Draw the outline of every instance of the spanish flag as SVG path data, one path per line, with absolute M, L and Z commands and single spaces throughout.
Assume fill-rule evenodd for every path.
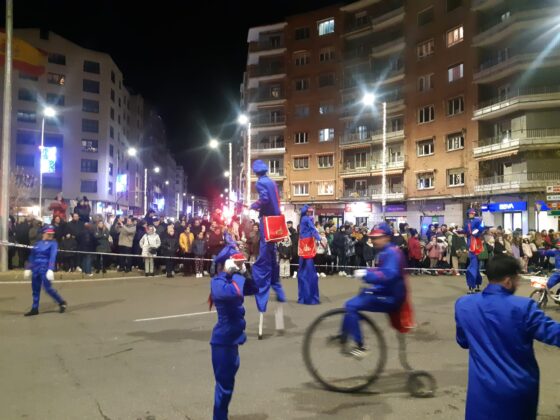
M 32 76 L 41 76 L 45 71 L 47 55 L 28 43 L 20 39 L 13 37 L 12 42 L 12 52 L 13 68 Z M 5 61 L 6 47 L 6 35 L 3 30 L 0 34 L 0 65 L 4 65 Z

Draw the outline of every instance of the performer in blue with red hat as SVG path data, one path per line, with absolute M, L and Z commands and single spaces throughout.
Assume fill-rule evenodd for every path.
M 304 205 L 301 210 L 299 244 L 306 244 L 315 251 L 303 254 L 300 251 L 299 262 L 299 266 L 297 274 L 298 278 L 298 303 L 311 305 L 320 303 L 317 271 L 314 264 L 314 259 L 316 252 L 316 247 L 315 241 L 321 241 L 321 237 L 314 225 L 312 214 L 312 208 L 308 205 Z
M 354 276 L 361 279 L 371 287 L 363 289 L 357 296 L 347 301 L 345 305 L 346 313 L 344 318 L 340 337 L 344 343 L 349 335 L 355 342 L 357 346 L 349 352 L 357 358 L 363 358 L 367 353 L 360 328 L 359 323 L 360 318 L 358 312 L 363 311 L 391 313 L 395 313 L 399 311 L 405 301 L 407 293 L 405 281 L 405 272 L 406 262 L 404 254 L 395 246 L 391 243 L 392 229 L 387 223 L 381 222 L 367 235 L 372 237 L 374 245 L 378 252 L 378 267 L 371 269 L 359 269 L 354 271 Z
M 259 223 L 260 234 L 259 255 L 252 267 L 252 276 L 259 290 L 256 294 L 256 301 L 257 307 L 260 313 L 259 328 L 259 339 L 262 338 L 263 313 L 266 312 L 271 286 L 274 290 L 278 301 L 283 303 L 286 300 L 284 291 L 280 282 L 279 267 L 277 256 L 276 244 L 271 242 L 266 242 L 264 235 L 264 222 L 263 218 L 267 216 L 277 216 L 281 214 L 280 205 L 280 201 L 276 183 L 270 179 L 267 175 L 269 168 L 267 164 L 261 160 L 257 160 L 253 162 L 252 169 L 258 177 L 256 184 L 256 189 L 259 196 L 258 200 L 251 205 L 251 209 L 259 211 L 260 225 Z M 278 321 L 283 318 L 280 314 L 282 310 L 281 304 L 278 308 L 276 329 L 283 329 L 283 322 Z
M 560 283 L 560 238 L 555 243 L 555 249 L 545 250 L 540 251 L 541 255 L 550 257 L 554 257 L 555 263 L 555 267 L 554 271 L 549 278 L 547 282 L 547 288 L 550 290 Z M 556 293 L 560 296 L 560 287 Z
M 469 259 L 469 264 L 466 273 L 466 280 L 468 288 L 468 295 L 480 291 L 480 286 L 482 282 L 482 277 L 480 273 L 478 255 L 483 251 L 482 237 L 484 230 L 484 225 L 481 219 L 476 216 L 476 209 L 470 208 L 467 212 L 467 219 L 464 225 L 464 229 L 467 239 L 467 244 Z
M 39 305 L 41 285 L 47 293 L 56 301 L 59 306 L 59 312 L 62 313 L 66 310 L 67 304 L 52 286 L 50 281 L 54 280 L 54 272 L 58 248 L 57 243 L 54 239 L 55 229 L 50 225 L 46 225 L 42 230 L 42 240 L 38 241 L 32 249 L 24 275 L 26 279 L 32 278 L 32 291 L 33 301 L 31 310 L 23 315 L 28 316 L 39 315 Z
M 213 416 L 213 420 L 228 420 L 228 408 L 232 397 L 236 374 L 240 365 L 240 361 L 238 347 L 246 342 L 245 328 L 246 324 L 245 320 L 244 296 L 254 294 L 258 289 L 251 280 L 247 279 L 240 273 L 243 269 L 245 260 L 244 254 L 236 253 L 225 261 L 224 270 L 219 273 L 211 280 L 210 307 L 215 304 L 218 315 L 218 320 L 213 330 L 211 339 L 212 363 L 216 382 L 215 389 Z

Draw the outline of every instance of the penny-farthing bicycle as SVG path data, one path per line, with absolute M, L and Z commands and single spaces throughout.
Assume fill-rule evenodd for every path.
M 346 310 L 341 308 L 328 311 L 319 316 L 308 328 L 305 335 L 303 345 L 303 356 L 306 367 L 313 377 L 328 390 L 339 392 L 356 392 L 364 389 L 374 383 L 380 376 L 386 364 L 387 358 L 387 347 L 385 339 L 381 331 L 375 322 L 364 314 L 360 312 L 360 325 L 367 352 L 358 356 L 353 354 L 351 348 L 353 340 L 343 341 L 339 333 Z M 399 360 L 408 375 L 406 387 L 412 396 L 425 398 L 434 396 L 436 388 L 436 382 L 432 375 L 423 371 L 413 370 L 406 359 L 406 344 L 404 334 L 397 333 L 399 348 Z

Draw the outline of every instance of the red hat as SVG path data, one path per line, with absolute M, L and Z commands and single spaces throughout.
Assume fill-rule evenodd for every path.
M 231 257 L 232 260 L 235 261 L 239 262 L 240 261 L 246 261 L 246 257 L 241 253 L 235 253 L 237 254 L 233 254 Z
M 372 229 L 368 235 L 368 236 L 373 237 L 389 236 L 393 233 L 390 227 L 387 223 L 383 222 L 381 222 Z

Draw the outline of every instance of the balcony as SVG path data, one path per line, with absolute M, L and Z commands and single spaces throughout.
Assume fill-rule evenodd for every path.
M 269 178 L 276 180 L 281 180 L 285 178 L 284 170 L 283 166 L 282 168 L 276 168 L 270 169 L 268 173 L 267 174 Z M 252 174 L 251 178 L 254 182 L 258 178 L 256 175 Z
M 265 65 L 263 64 L 251 66 L 248 73 L 249 78 L 273 78 L 270 76 L 274 76 L 274 78 L 280 77 L 284 77 L 286 73 L 286 69 L 283 63 L 279 63 L 277 64 Z
M 560 106 L 560 86 L 546 86 L 544 87 L 532 87 L 520 88 L 511 93 L 506 97 L 500 97 L 479 103 L 475 108 L 473 115 L 473 120 L 480 120 L 497 118 L 515 111 L 533 109 L 543 109 Z
M 404 37 L 402 36 L 398 38 L 388 41 L 378 46 L 372 48 L 370 55 L 373 57 L 381 57 L 396 53 L 404 50 L 405 44 Z
M 270 155 L 284 154 L 286 152 L 285 145 L 284 141 L 277 140 L 277 141 L 254 143 L 252 145 L 251 151 L 251 155 L 255 156 Z
M 382 201 L 382 189 L 381 185 L 373 185 L 365 189 L 353 189 L 345 188 L 343 192 L 343 199 L 361 199 L 365 201 L 371 200 Z M 395 185 L 391 186 L 387 185 L 386 190 L 386 194 L 385 196 L 387 201 L 398 201 L 403 200 L 405 196 L 403 185 Z
M 471 7 L 472 11 L 480 11 L 487 10 L 500 4 L 504 2 L 504 0 L 472 0 Z
M 481 47 L 488 46 L 506 39 L 511 38 L 514 33 L 521 31 L 529 31 L 534 28 L 543 26 L 544 20 L 549 20 L 551 16 L 557 16 L 559 12 L 559 7 L 543 7 L 541 8 L 515 11 L 501 15 L 501 16 L 485 25 L 478 34 L 473 37 L 472 47 Z M 531 2 L 528 2 L 524 7 L 531 8 Z M 546 28 L 541 28 L 541 34 Z
M 341 177 L 349 178 L 366 175 L 367 176 L 376 176 L 381 175 L 383 168 L 382 158 L 380 154 L 375 154 L 372 159 L 368 158 L 365 162 L 361 162 L 357 163 L 353 160 L 345 161 L 341 164 L 340 173 Z M 400 156 L 393 159 L 388 159 L 386 163 L 386 173 L 392 174 L 401 173 L 404 169 L 404 156 Z
M 284 41 L 282 40 L 267 41 L 251 42 L 249 45 L 249 53 L 257 53 L 261 52 L 281 50 L 286 48 Z
M 551 149 L 558 149 L 560 142 L 560 128 L 546 128 L 544 129 L 536 129 L 516 130 L 512 132 L 505 133 L 504 135 L 478 140 L 478 146 L 473 149 L 474 158 L 485 160 L 489 158 L 494 159 L 521 151 Z
M 367 160 L 363 162 L 357 162 L 353 161 L 345 161 L 341 163 L 340 172 L 341 176 L 353 177 L 351 175 L 366 175 L 366 176 L 370 175 L 371 169 L 371 161 Z
M 560 66 L 560 53 L 552 52 L 542 57 L 538 57 L 543 54 L 535 53 L 518 54 L 510 57 L 496 57 L 481 64 L 478 72 L 474 73 L 473 80 L 476 83 L 490 83 L 505 78 L 535 65 L 535 60 L 539 58 L 539 68 Z
M 404 65 L 400 65 L 400 66 L 396 68 L 392 68 L 384 71 L 377 71 L 373 73 L 372 79 L 381 84 L 386 84 L 393 83 L 400 80 L 404 80 Z
M 400 7 L 382 15 L 375 18 L 371 20 L 371 24 L 374 32 L 381 31 L 392 26 L 397 24 L 403 22 L 405 13 L 404 6 Z
M 404 166 L 405 160 L 403 155 L 398 157 L 390 160 L 388 159 L 386 163 L 386 172 L 396 173 L 404 171 Z M 383 164 L 381 156 L 375 156 L 375 160 L 372 163 L 371 167 L 374 175 L 378 175 L 377 172 L 381 173 L 383 169 Z
M 258 89 L 251 89 L 249 93 L 248 98 L 249 103 L 264 103 L 282 101 L 286 99 L 286 95 L 283 89 L 273 90 L 269 88 L 262 88 Z
M 285 115 L 257 115 L 252 121 L 252 126 L 256 128 L 259 127 L 265 127 L 280 126 L 284 125 L 286 120 Z
M 545 191 L 546 186 L 560 181 L 560 172 L 534 172 L 530 173 L 518 173 L 503 175 L 497 175 L 492 177 L 480 178 L 475 188 L 475 192 L 497 193 L 502 192 L 517 192 L 530 190 Z

